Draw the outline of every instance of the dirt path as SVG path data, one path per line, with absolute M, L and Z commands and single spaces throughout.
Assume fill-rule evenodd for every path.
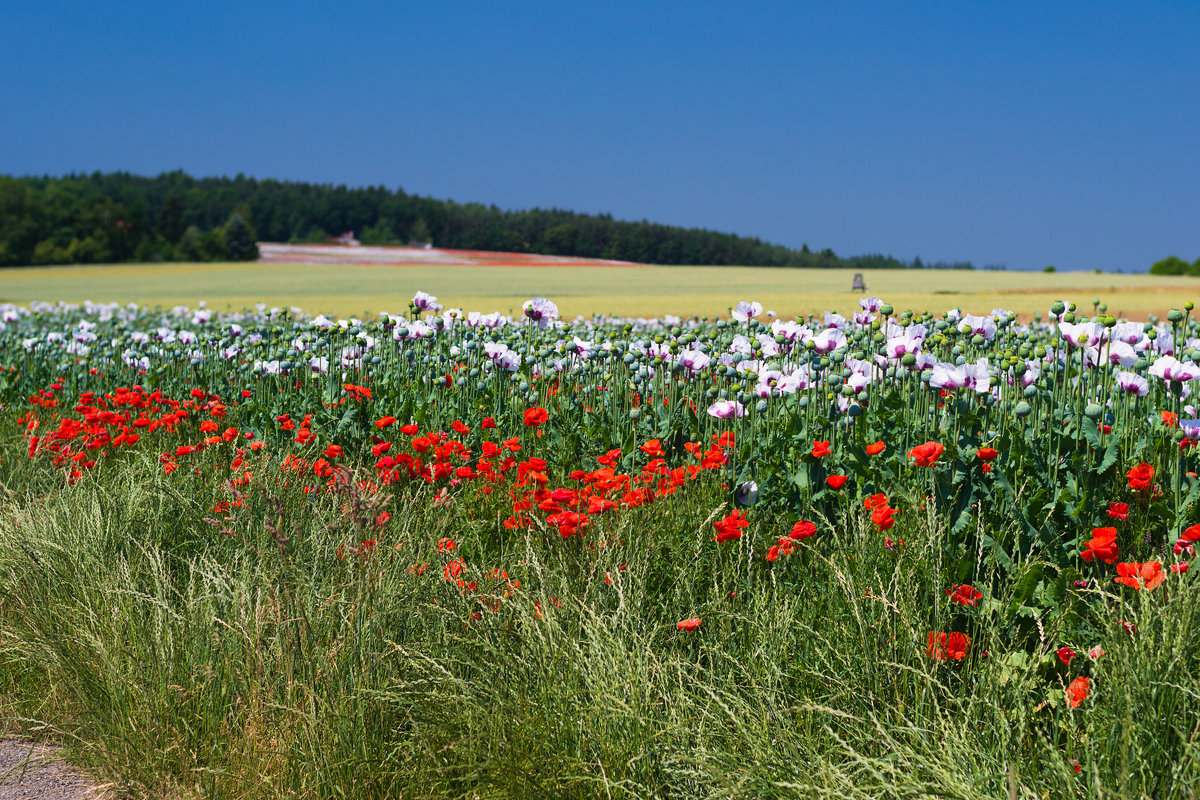
M 58 748 L 13 737 L 0 738 L 0 800 L 112 800 L 115 796 L 109 787 L 95 783 L 74 767 L 61 760 Z

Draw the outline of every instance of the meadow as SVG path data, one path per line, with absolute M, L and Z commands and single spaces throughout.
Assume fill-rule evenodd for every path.
M 1155 321 L 1122 320 L 1097 305 L 1049 302 L 1033 323 L 999 307 L 980 314 L 902 309 L 874 297 L 856 298 L 845 314 L 773 319 L 738 286 L 720 295 L 733 312 L 716 319 L 670 315 L 573 319 L 542 295 L 523 300 L 512 315 L 442 307 L 448 298 L 415 292 L 393 314 L 337 319 L 275 309 L 148 308 L 114 304 L 0 305 L 0 708 L 11 727 L 66 743 L 74 757 L 135 797 L 756 798 L 1195 798 L 1200 790 L 1200 595 L 1190 563 L 1200 540 L 1199 418 L 1192 394 L 1200 372 L 1200 328 L 1187 302 Z
M 755 296 L 784 318 L 830 311 L 851 314 L 861 293 L 851 292 L 852 274 L 846 271 L 739 267 L 677 267 L 551 263 L 536 266 L 417 263 L 398 265 L 347 264 L 343 265 L 238 262 L 213 264 L 149 264 L 19 268 L 0 271 L 0 302 L 25 303 L 42 300 L 74 302 L 133 302 L 151 307 L 194 306 L 203 301 L 216 310 L 235 311 L 261 302 L 278 307 L 298 306 L 313 314 L 376 316 L 380 312 L 402 313 L 413 293 L 421 289 L 441 298 L 449 306 L 513 314 L 529 296 L 553 296 L 565 317 L 603 313 L 647 318 L 668 315 L 728 316 L 732 297 Z M 890 299 L 896 307 L 938 311 L 956 307 L 964 313 L 985 314 L 1000 306 L 1028 320 L 1065 296 L 1087 304 L 1099 297 L 1115 315 L 1143 319 L 1152 314 L 1160 316 L 1200 291 L 1200 278 L 1123 274 L 884 270 L 864 273 L 867 292 Z

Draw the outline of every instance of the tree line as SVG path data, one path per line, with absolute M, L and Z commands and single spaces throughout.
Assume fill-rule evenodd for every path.
M 494 205 L 437 200 L 379 186 L 359 188 L 237 176 L 198 179 L 178 170 L 149 178 L 122 172 L 33 177 L 0 177 L 0 266 L 127 261 L 251 260 L 258 257 L 256 241 L 319 243 L 344 232 L 353 232 L 363 244 L 394 245 L 420 242 L 447 248 L 546 254 L 672 265 L 747 265 L 789 267 L 871 269 L 930 268 L 973 269 L 972 263 L 907 261 L 881 254 L 840 257 L 831 249 L 789 248 L 759 239 L 703 229 L 616 220 L 609 214 L 584 214 L 558 209 L 502 210 Z
M 1158 275 L 1177 275 L 1200 276 L 1200 257 L 1190 263 L 1174 255 L 1171 255 L 1151 265 L 1150 273 Z

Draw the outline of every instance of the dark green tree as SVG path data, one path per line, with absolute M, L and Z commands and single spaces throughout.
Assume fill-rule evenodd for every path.
M 240 214 L 234 213 L 225 226 L 224 233 L 225 252 L 228 259 L 234 261 L 250 261 L 257 260 L 259 256 L 259 251 L 250 228 Z
M 186 228 L 183 215 L 183 206 L 176 194 L 169 194 L 164 202 L 157 219 L 157 232 L 164 240 L 173 245 L 178 244 L 184 234 Z
M 1154 263 L 1150 269 L 1150 274 L 1161 275 L 1183 275 L 1188 273 L 1191 265 L 1177 256 L 1171 255 Z

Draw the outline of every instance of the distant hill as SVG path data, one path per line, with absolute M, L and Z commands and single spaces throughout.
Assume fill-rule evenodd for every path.
M 257 259 L 255 241 L 321 243 L 350 231 L 366 246 L 425 242 L 443 248 L 537 254 L 672 265 L 726 265 L 866 269 L 913 268 L 974 268 L 969 262 L 927 264 L 881 255 L 839 256 L 827 248 L 815 253 L 806 246 L 798 250 L 733 234 L 653 223 L 615 220 L 608 214 L 591 215 L 555 209 L 508 210 L 476 203 L 463 204 L 389 190 L 383 186 L 359 188 L 245 177 L 197 179 L 177 170 L 151 178 L 124 173 L 73 174 L 61 177 L 0 177 L 0 266 L 164 260 L 208 261 Z

